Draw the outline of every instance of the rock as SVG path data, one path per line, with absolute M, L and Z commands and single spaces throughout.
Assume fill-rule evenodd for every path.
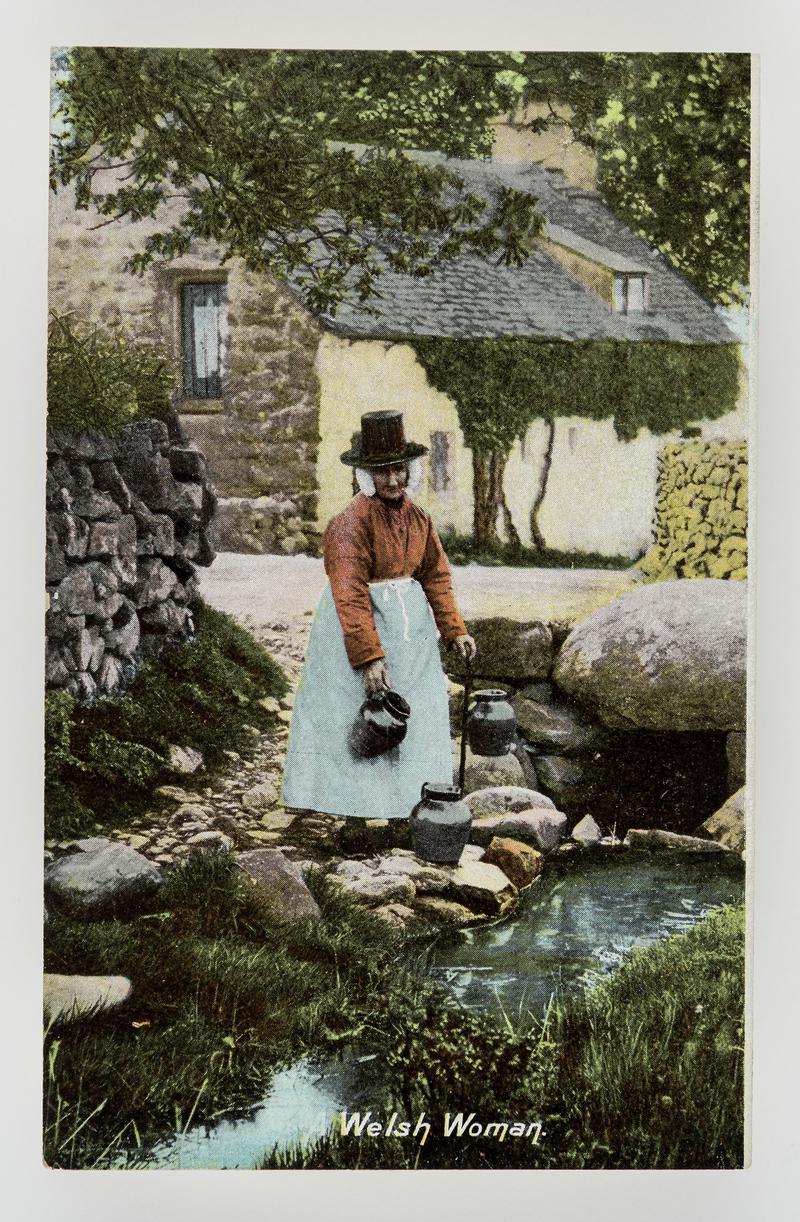
M 390 903 L 372 909 L 372 915 L 382 920 L 391 927 L 403 930 L 421 923 L 418 915 L 413 908 L 401 903 Z
M 238 865 L 254 882 L 260 893 L 267 901 L 275 920 L 280 923 L 286 923 L 306 920 L 316 922 L 321 920 L 320 909 L 305 882 L 302 869 L 297 863 L 290 861 L 277 849 L 263 848 L 239 854 Z
M 271 831 L 284 831 L 290 827 L 294 823 L 295 816 L 282 809 L 277 809 L 266 813 L 261 819 L 261 824 L 264 829 Z
M 567 817 L 559 811 L 538 808 L 533 810 L 485 816 L 474 820 L 471 832 L 471 840 L 478 845 L 486 846 L 494 836 L 510 837 L 532 845 L 543 853 L 552 852 L 566 835 Z
M 403 875 L 382 874 L 374 868 L 362 862 L 346 860 L 339 863 L 329 877 L 355 902 L 371 906 L 396 901 L 406 904 L 412 904 L 416 894 L 413 882 Z
M 84 852 L 90 852 L 110 845 L 112 842 L 109 838 L 97 836 L 98 837 L 90 837 L 79 839 L 74 842 L 74 847 L 77 851 Z
M 192 802 L 195 796 L 191 793 L 177 786 L 169 785 L 160 786 L 154 791 L 156 797 L 166 800 L 182 803 Z
M 726 848 L 715 840 L 680 834 L 660 829 L 630 829 L 627 834 L 623 843 L 627 848 L 654 851 L 680 850 L 688 852 L 711 853 L 727 852 Z
M 740 853 L 745 850 L 746 830 L 746 791 L 743 786 L 725 802 L 722 807 L 703 822 L 697 830 L 728 849 Z
M 489 787 L 510 786 L 525 787 L 527 778 L 523 767 L 515 753 L 509 752 L 501 756 L 476 756 L 468 746 L 466 753 L 464 793 L 468 794 Z M 456 775 L 459 761 L 456 747 L 454 770 Z
M 470 621 L 468 626 L 477 644 L 477 656 L 473 666 L 474 678 L 538 680 L 549 678 L 553 656 L 553 641 L 550 627 L 542 621 L 518 622 L 505 618 L 492 618 Z M 464 664 L 456 653 L 449 651 L 445 655 L 445 668 L 448 674 L 461 679 L 464 675 Z
M 448 889 L 450 879 L 447 874 L 430 863 L 424 862 L 409 851 L 401 851 L 377 859 L 372 863 L 380 874 L 390 877 L 405 877 L 412 881 L 417 894 L 430 893 L 442 893 Z
M 198 832 L 191 836 L 185 843 L 193 849 L 228 851 L 233 847 L 232 839 L 217 829 L 211 829 Z
M 110 844 L 104 847 L 63 857 L 48 866 L 45 872 L 45 893 L 52 901 L 76 916 L 90 918 L 132 914 L 149 908 L 163 881 L 161 873 L 155 865 L 126 844 Z
M 708 579 L 682 579 L 643 586 L 618 597 L 577 625 L 570 633 L 556 661 L 553 676 L 558 686 L 611 727 L 669 731 L 741 731 L 745 729 L 747 588 L 745 582 Z
M 371 854 L 395 848 L 407 848 L 410 844 L 410 827 L 407 819 L 380 820 L 372 819 L 349 818 L 345 820 L 340 834 L 339 843 L 343 853 L 357 853 Z
M 506 837 L 493 837 L 490 842 L 482 860 L 498 867 L 519 890 L 526 887 L 540 875 L 544 866 L 544 856 L 528 844 Z
M 449 898 L 454 898 L 469 908 L 493 915 L 505 914 L 516 902 L 517 889 L 501 869 L 483 860 L 462 859 L 457 865 L 439 867 L 449 878 Z
M 253 845 L 268 845 L 281 846 L 281 842 L 283 838 L 281 831 L 270 831 L 263 829 L 247 829 L 240 832 L 242 843 L 249 847 Z
M 568 707 L 562 704 L 536 702 L 519 694 L 512 700 L 519 732 L 526 741 L 545 752 L 556 752 L 567 755 L 588 753 L 602 745 L 607 736 L 602 729 L 582 719 Z
M 278 793 L 277 786 L 270 781 L 264 781 L 248 789 L 241 795 L 241 804 L 244 809 L 252 813 L 259 814 L 275 806 L 278 800 Z
M 484 847 L 474 844 L 467 844 L 464 848 L 460 859 L 461 863 L 467 860 L 479 861 L 483 859 L 485 851 Z
M 73 568 L 60 583 L 56 596 L 58 609 L 69 615 L 91 614 L 94 609 L 96 600 L 94 584 L 89 566 L 80 565 Z
M 746 780 L 746 734 L 742 732 L 732 732 L 727 735 L 726 742 L 726 752 L 728 763 L 728 780 L 729 788 L 734 792 L 743 786 Z
M 138 608 L 146 608 L 161 603 L 169 597 L 174 588 L 178 584 L 176 574 L 160 558 L 156 557 L 151 559 L 145 558 L 140 561 L 138 569 L 138 576 L 135 589 L 135 597 Z
M 281 710 L 281 706 L 278 700 L 275 697 L 268 696 L 260 698 L 257 702 L 257 704 L 266 711 L 277 715 Z
M 589 814 L 578 822 L 573 829 L 571 835 L 572 840 L 586 847 L 599 844 L 603 838 L 601 829 L 593 818 Z
M 79 1017 L 90 1015 L 111 1009 L 125 1002 L 131 993 L 131 981 L 123 976 L 94 976 L 64 975 L 44 973 L 43 1000 L 44 1017 L 48 1023 L 56 1020 L 71 1021 Z
M 103 658 L 97 673 L 97 686 L 104 694 L 111 695 L 117 691 L 121 684 L 123 676 L 122 665 L 119 660 L 110 654 L 106 654 Z
M 594 771 L 585 759 L 567 757 L 559 755 L 536 756 L 535 762 L 537 777 L 542 787 L 558 806 L 569 806 L 589 800 L 594 796 L 597 782 L 592 775 Z
M 534 808 L 555 809 L 553 801 L 542 793 L 521 786 L 506 785 L 489 787 L 475 791 L 465 796 L 464 801 L 475 819 L 482 816 L 520 811 L 528 811 Z
M 456 901 L 435 896 L 418 897 L 414 904 L 414 911 L 417 915 L 427 919 L 432 925 L 462 927 L 472 925 L 487 918 L 482 914 L 477 914 L 463 904 Z
M 203 768 L 203 757 L 202 753 L 192 748 L 171 744 L 168 749 L 168 765 L 171 772 L 181 775 L 191 775 Z

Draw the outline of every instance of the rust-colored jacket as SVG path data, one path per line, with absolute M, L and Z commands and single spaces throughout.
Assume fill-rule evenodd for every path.
M 355 669 L 385 656 L 375 626 L 368 585 L 372 581 L 413 577 L 420 583 L 431 606 L 438 629 L 446 645 L 467 631 L 454 600 L 448 562 L 430 517 L 405 496 L 396 507 L 388 505 L 378 497 L 357 494 L 344 511 L 330 520 L 323 537 L 324 562 L 339 619 L 342 626 L 349 661 Z

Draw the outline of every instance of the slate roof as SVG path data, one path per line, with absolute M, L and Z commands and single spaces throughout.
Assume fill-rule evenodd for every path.
M 606 254 L 607 264 L 621 270 L 645 269 L 649 275 L 649 308 L 645 313 L 617 313 L 541 247 L 521 267 L 507 267 L 479 254 L 467 253 L 440 265 L 431 275 L 419 279 L 385 270 L 377 282 L 381 296 L 367 303 L 381 312 L 377 317 L 351 302 L 340 306 L 335 316 L 319 319 L 325 328 L 345 338 L 397 339 L 408 335 L 468 338 L 510 336 L 570 339 L 664 340 L 678 342 L 734 343 L 736 338 L 707 300 L 642 239 L 616 217 L 599 193 L 571 188 L 561 173 L 535 164 L 508 164 L 447 158 L 437 154 L 414 153 L 419 160 L 439 162 L 460 175 L 469 190 L 489 198 L 503 185 L 534 194 L 554 241 L 567 240 L 593 258 Z

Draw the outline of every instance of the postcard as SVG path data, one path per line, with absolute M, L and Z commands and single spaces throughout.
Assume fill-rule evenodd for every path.
M 753 57 L 745 52 L 248 49 L 80 45 L 53 48 L 47 355 L 44 1038 L 44 1163 L 61 1170 L 739 1170 L 749 1163 L 745 903 L 752 834 L 748 776 L 748 497 L 752 394 L 751 210 Z

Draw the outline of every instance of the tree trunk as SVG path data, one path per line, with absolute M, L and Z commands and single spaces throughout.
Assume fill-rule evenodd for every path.
M 498 531 L 498 518 L 501 517 L 509 543 L 519 546 L 520 541 L 505 498 L 503 487 L 503 478 L 508 455 L 505 451 L 496 450 L 483 453 L 473 452 L 473 499 L 474 503 L 473 522 L 474 541 L 477 547 L 488 550 L 498 550 L 502 544 Z
M 542 552 L 546 550 L 546 544 L 539 525 L 538 516 L 546 494 L 549 475 L 552 463 L 555 434 L 555 423 L 553 419 L 543 421 L 548 431 L 538 489 L 532 505 L 530 516 L 530 529 L 532 544 L 537 550 Z

